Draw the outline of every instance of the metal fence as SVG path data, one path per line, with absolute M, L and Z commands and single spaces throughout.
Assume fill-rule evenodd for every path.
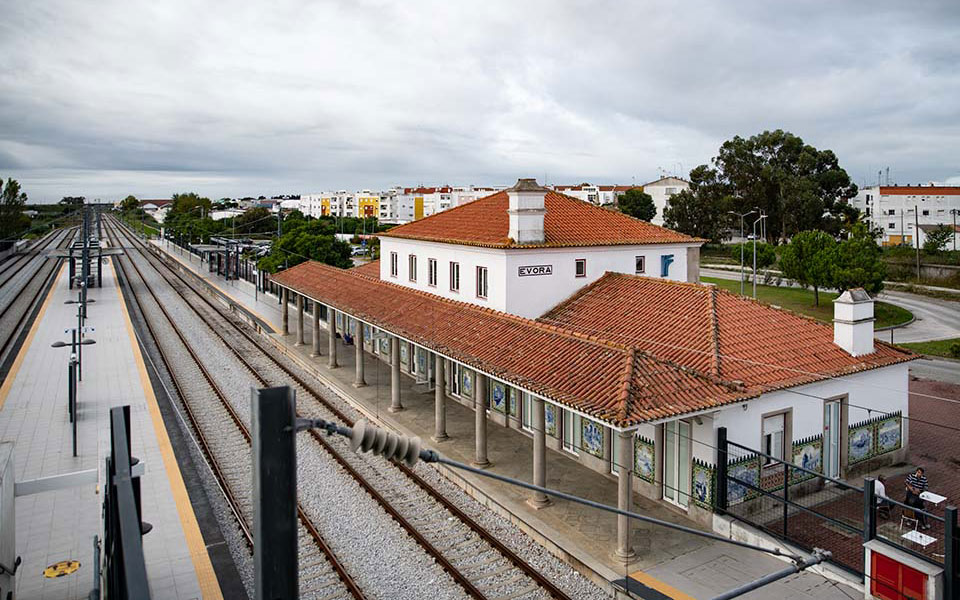
M 830 550 L 832 562 L 858 575 L 863 575 L 864 506 L 863 489 L 784 460 L 727 440 L 724 430 L 718 438 L 719 455 L 718 484 L 718 508 L 728 514 L 809 552 L 816 546 Z

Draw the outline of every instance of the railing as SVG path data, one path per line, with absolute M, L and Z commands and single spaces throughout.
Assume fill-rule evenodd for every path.
M 131 470 L 129 406 L 113 407 L 110 412 L 111 424 L 111 454 L 106 459 L 107 482 L 104 495 L 104 541 L 103 550 L 106 580 L 105 593 L 110 599 L 146 599 L 150 597 L 143 552 L 140 501 L 139 478 L 133 476 Z

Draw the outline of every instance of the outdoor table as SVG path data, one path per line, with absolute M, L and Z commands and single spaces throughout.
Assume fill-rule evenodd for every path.
M 946 499 L 946 497 L 929 491 L 924 491 L 918 496 L 922 499 L 935 505 L 938 505 Z
M 901 536 L 903 538 L 921 545 L 921 546 L 925 547 L 934 542 L 936 538 L 915 530 L 911 530 Z

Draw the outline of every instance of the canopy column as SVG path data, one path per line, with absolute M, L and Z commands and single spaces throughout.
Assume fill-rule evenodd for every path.
M 389 412 L 398 412 L 404 409 L 401 402 L 400 388 L 401 382 L 400 355 L 400 343 L 399 338 L 395 336 L 391 336 L 390 341 L 391 388 L 391 404 L 389 408 Z
M 354 337 L 356 370 L 355 379 L 353 386 L 358 388 L 366 386 L 364 368 L 364 331 L 363 324 L 358 320 L 354 319 L 355 327 Z
M 475 400 L 475 440 L 476 444 L 474 466 L 485 468 L 491 466 L 487 453 L 487 422 L 486 407 L 487 377 L 480 373 L 476 373 Z
M 618 471 L 618 509 L 622 511 L 631 511 L 632 497 L 631 475 L 634 462 L 633 453 L 633 433 L 625 431 L 616 432 L 613 443 L 618 444 L 619 463 L 617 467 Z M 630 518 L 618 514 L 617 521 L 617 540 L 616 557 L 627 563 L 637 555 L 630 544 Z
M 436 378 L 435 397 L 435 433 L 432 439 L 437 442 L 441 442 L 450 439 L 446 432 L 446 408 L 445 404 L 446 398 L 444 380 L 444 358 L 439 354 L 435 354 L 435 374 Z
M 546 441 L 544 400 L 533 396 L 532 401 L 532 424 L 534 432 L 533 453 L 533 483 L 538 486 L 546 487 Z M 544 508 L 552 502 L 544 493 L 536 491 L 528 500 L 528 504 L 537 509 Z
M 320 304 L 314 300 L 312 307 L 312 348 L 311 357 L 317 357 L 321 355 L 320 346 Z
M 337 346 L 336 342 L 337 328 L 337 311 L 331 307 L 328 307 L 328 367 L 334 369 L 339 367 L 337 360 Z
M 304 297 L 301 293 L 296 295 L 297 321 L 297 338 L 295 344 L 297 346 L 302 346 L 305 342 L 304 319 Z
M 284 287 L 281 291 L 282 317 L 282 335 L 289 335 L 289 322 L 288 289 Z

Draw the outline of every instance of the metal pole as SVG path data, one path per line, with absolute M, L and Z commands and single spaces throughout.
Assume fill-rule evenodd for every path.
M 754 223 L 753 228 L 753 280 L 752 284 L 753 290 L 752 298 L 756 299 L 756 236 L 757 238 L 756 229 L 757 223 L 759 223 L 762 217 L 757 219 Z
M 875 485 L 876 481 L 874 477 L 864 477 L 864 492 L 863 496 L 864 500 L 864 523 L 863 536 L 864 542 L 868 542 L 872 540 L 876 537 L 876 490 Z
M 70 402 L 72 419 L 71 418 L 72 428 L 72 446 L 73 456 L 77 457 L 77 424 L 78 420 L 77 409 L 77 385 L 71 386 Z M 76 371 L 78 367 L 72 365 Z
M 740 295 L 742 296 L 744 293 L 744 281 L 745 277 L 744 268 L 744 242 L 743 238 L 744 234 L 744 224 L 745 216 L 741 216 L 740 219 L 741 229 L 740 227 L 741 238 L 740 245 L 741 249 L 740 266 Z
M 789 499 L 790 466 L 789 462 L 784 461 L 784 476 L 783 499 L 783 516 L 782 514 L 783 521 L 782 528 L 784 537 L 788 538 Z
M 253 464 L 255 599 L 260 600 L 279 598 L 294 598 L 298 596 L 298 555 L 296 450 L 295 433 L 295 394 L 291 388 L 285 386 L 251 390 Z
M 68 413 L 71 424 L 75 420 L 74 409 L 72 399 L 74 395 L 74 390 L 76 382 L 75 377 L 75 366 L 73 358 L 68 363 Z
M 740 596 L 764 586 L 775 581 L 782 579 L 799 572 L 809 567 L 823 562 L 826 553 L 815 548 L 814 554 L 810 557 L 804 559 L 801 563 L 792 565 L 782 570 L 775 572 L 714 597 L 713 600 L 726 600 Z
M 919 207 L 915 206 L 915 239 L 916 257 L 917 279 L 919 283 L 921 279 L 920 266 L 920 254 L 919 237 L 918 208 Z
M 728 497 L 727 484 L 728 453 L 727 442 L 727 431 L 726 427 L 719 427 L 717 430 L 717 489 L 716 506 L 718 514 L 724 514 L 727 508 Z
M 944 514 L 945 521 L 944 570 L 944 598 L 956 598 L 960 593 L 958 578 L 960 574 L 960 539 L 958 539 L 957 515 L 958 511 L 956 506 L 946 506 Z

